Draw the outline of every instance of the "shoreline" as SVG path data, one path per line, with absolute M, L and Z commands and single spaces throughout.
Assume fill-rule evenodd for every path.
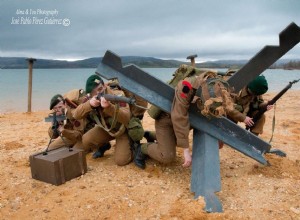
M 34 109 L 30 112 L 40 112 L 47 111 L 51 112 L 45 106 L 43 110 L 40 106 L 44 106 L 46 104 L 41 104 L 32 103 L 32 107 L 34 104 L 35 106 L 31 108 Z M 13 110 L 4 111 L 0 109 L 0 116 L 1 114 L 18 113 L 29 113 L 26 111 L 18 111 L 17 109 L 21 108 L 20 107 L 19 105 L 19 107 L 9 108 Z M 265 97 L 265 100 L 269 100 L 273 98 L 274 97 L 279 93 L 279 91 L 277 92 L 268 92 L 262 96 Z M 298 92 L 300 95 L 300 89 L 294 89 L 292 88 L 288 90 L 280 99 L 284 98 L 288 93 L 293 93 L 297 94 Z M 27 104 L 28 103 L 23 104 L 26 106 L 25 108 L 27 108 Z

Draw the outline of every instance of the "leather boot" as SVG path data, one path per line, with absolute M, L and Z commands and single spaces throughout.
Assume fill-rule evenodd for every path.
M 95 159 L 101 157 L 103 157 L 105 152 L 106 151 L 110 149 L 111 148 L 111 144 L 109 143 L 105 144 L 103 146 L 99 147 L 97 151 L 94 153 L 92 157 Z
M 153 142 L 155 142 L 156 138 L 155 135 L 156 134 L 150 131 L 145 131 L 144 134 L 144 136 L 148 143 Z
M 146 155 L 142 153 L 141 148 L 141 144 L 137 144 L 135 147 L 134 154 L 134 161 L 135 165 L 142 169 L 145 169 L 146 163 L 145 165 Z

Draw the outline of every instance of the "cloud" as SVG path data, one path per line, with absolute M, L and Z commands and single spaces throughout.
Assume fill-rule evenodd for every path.
M 227 59 L 238 58 L 249 59 L 265 45 L 278 45 L 278 35 L 292 20 L 300 26 L 300 19 L 299 14 L 300 2 L 296 0 L 289 0 L 285 1 L 275 0 L 268 1 L 264 0 L 242 1 L 226 0 L 222 1 L 196 0 L 185 1 L 177 0 L 146 0 L 142 1 L 132 0 L 116 0 L 66 1 L 40 1 L 34 0 L 28 1 L 14 0 L 16 1 L 3 0 L 0 4 L 0 56 L 31 56 L 41 58 L 63 59 L 68 58 L 84 58 L 98 56 L 103 56 L 105 51 L 109 49 L 121 55 L 128 55 L 151 56 L 165 58 L 184 58 L 188 55 L 196 53 L 203 59 Z M 43 20 L 44 24 L 10 24 L 13 18 L 18 19 L 29 17 L 32 21 L 34 17 Z M 57 15 L 51 16 L 43 14 L 17 14 L 18 9 L 22 11 L 36 11 L 40 9 L 44 11 L 58 11 Z M 45 24 L 46 19 L 69 19 L 71 25 L 67 26 L 60 24 Z M 299 44 L 287 55 L 293 58 L 300 58 Z

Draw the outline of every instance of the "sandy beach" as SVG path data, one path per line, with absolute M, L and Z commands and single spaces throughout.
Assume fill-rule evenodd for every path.
M 300 219 L 300 101 L 300 91 L 290 90 L 277 102 L 276 113 L 276 126 L 272 146 L 287 152 L 287 157 L 283 158 L 275 155 L 264 155 L 272 166 L 264 166 L 227 146 L 220 150 L 220 161 L 222 185 L 221 191 L 217 194 L 223 205 L 224 213 L 207 213 L 202 210 L 204 206 L 204 199 L 200 197 L 196 201 L 190 190 L 190 184 L 191 168 L 182 168 L 182 149 L 177 149 L 177 160 L 169 165 L 162 165 L 153 160 L 147 160 L 147 166 L 145 170 L 140 170 L 132 163 L 121 168 L 114 164 L 114 149 L 108 150 L 103 158 L 93 159 L 91 154 L 87 154 L 88 172 L 84 175 L 67 182 L 59 187 L 32 179 L 30 170 L 29 155 L 44 150 L 49 140 L 47 132 L 49 123 L 43 122 L 49 111 L 42 111 L 30 113 L 0 113 L 0 219 L 273 219 Z M 271 133 L 273 110 L 266 113 L 267 121 L 262 139 L 269 141 Z M 146 130 L 154 130 L 154 121 L 146 114 L 143 123 Z M 276 93 L 265 94 L 265 99 L 271 99 Z

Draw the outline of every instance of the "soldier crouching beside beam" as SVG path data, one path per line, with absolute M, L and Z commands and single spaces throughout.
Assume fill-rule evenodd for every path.
M 105 146 L 110 141 L 115 139 L 116 143 L 114 155 L 115 163 L 120 166 L 128 164 L 132 159 L 132 155 L 129 138 L 125 127 L 128 123 L 130 119 L 130 112 L 128 104 L 124 103 L 113 103 L 106 100 L 103 96 L 99 96 L 99 94 L 110 94 L 120 96 L 124 96 L 123 91 L 117 88 L 113 89 L 106 85 L 98 75 L 92 75 L 87 79 L 86 86 L 86 93 L 89 94 L 90 99 L 80 105 L 74 110 L 73 117 L 78 120 L 89 117 L 95 121 L 96 125 L 82 136 L 83 149 L 87 151 L 90 149 L 96 149 L 100 146 Z
M 156 160 L 163 163 L 170 163 L 176 158 L 176 146 L 184 148 L 184 160 L 183 167 L 188 167 L 192 164 L 192 159 L 189 148 L 189 137 L 190 126 L 188 110 L 191 103 L 195 103 L 201 114 L 207 117 L 216 117 L 227 116 L 241 122 L 245 122 L 245 118 L 242 113 L 235 109 L 235 105 L 233 99 L 234 94 L 232 93 L 228 83 L 220 78 L 218 78 L 215 72 L 208 71 L 196 76 L 188 77 L 178 83 L 175 89 L 175 94 L 170 114 L 163 112 L 155 121 L 155 126 L 157 142 L 155 143 L 144 143 L 138 146 L 135 152 L 134 161 L 137 166 L 141 168 L 145 168 L 145 159 L 147 155 Z M 219 145 L 223 146 L 222 142 Z
M 263 114 L 261 118 L 259 118 L 257 122 L 254 123 L 253 118 L 253 117 L 258 111 L 261 108 L 265 105 L 267 105 L 267 110 L 271 110 L 273 107 L 273 105 L 268 105 L 264 100 L 262 96 L 264 94 L 268 91 L 268 83 L 264 76 L 263 75 L 257 77 L 253 80 L 238 93 L 238 96 L 235 97 L 235 103 L 237 104 L 239 111 L 243 113 L 243 118 L 241 119 L 245 118 L 245 123 L 248 129 L 249 128 L 251 129 L 250 130 L 253 134 L 258 135 L 263 133 L 263 129 L 265 122 L 265 115 Z M 237 122 L 237 120 L 235 119 L 231 119 L 235 122 Z

